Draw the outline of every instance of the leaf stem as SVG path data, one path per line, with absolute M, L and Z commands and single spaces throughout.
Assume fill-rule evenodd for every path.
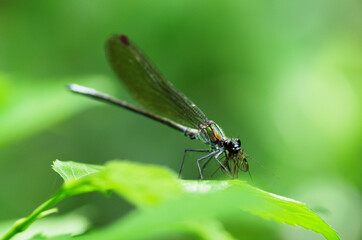
M 20 219 L 14 223 L 14 224 L 9 231 L 4 234 L 1 238 L 1 240 L 6 240 L 10 239 L 15 235 L 25 230 L 36 220 L 50 214 L 56 212 L 54 211 L 44 212 L 51 208 L 57 203 L 66 197 L 66 193 L 65 195 L 62 187 L 57 193 L 55 193 L 53 197 L 52 197 L 48 200 L 35 209 L 31 214 L 24 218 Z

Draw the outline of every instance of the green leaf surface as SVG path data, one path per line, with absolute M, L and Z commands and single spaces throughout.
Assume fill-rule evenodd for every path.
M 70 161 L 64 162 L 58 160 L 54 161 L 52 168 L 55 171 L 64 179 L 65 184 L 70 184 L 75 181 L 80 179 L 91 174 L 96 173 L 105 168 L 103 166 L 88 164 L 79 163 Z
M 240 237 L 243 231 L 243 226 L 248 220 L 248 215 L 252 214 L 261 217 L 261 219 L 271 219 L 281 223 L 300 226 L 322 234 L 328 239 L 340 239 L 334 230 L 304 204 L 294 200 L 266 192 L 237 180 L 230 181 L 182 181 L 184 189 L 187 194 L 181 195 L 177 198 L 160 205 L 146 212 L 142 211 L 137 211 L 107 229 L 100 230 L 98 233 L 87 235 L 87 239 L 99 239 L 100 236 L 105 236 L 109 239 L 126 238 L 148 238 L 148 236 L 160 236 L 159 229 L 165 231 L 182 233 L 190 231 L 197 235 L 203 239 L 219 239 L 217 238 L 203 238 L 203 229 L 207 228 L 207 222 L 213 220 L 242 218 L 244 220 L 240 224 Z M 194 226 L 192 229 L 188 226 Z
M 227 181 L 205 181 L 201 182 L 187 181 L 184 182 L 185 191 L 196 194 L 202 194 L 203 196 L 194 202 L 198 209 L 203 208 L 202 213 L 204 215 L 211 211 L 215 212 L 224 213 L 228 211 L 232 214 L 238 214 L 240 213 L 233 211 L 238 209 L 261 217 L 265 219 L 271 219 L 281 223 L 286 223 L 293 226 L 298 225 L 304 228 L 309 229 L 322 234 L 328 239 L 338 239 L 336 232 L 317 215 L 310 210 L 305 204 L 292 199 L 288 198 L 264 191 L 249 185 L 244 182 L 237 180 L 231 180 Z M 219 202 L 227 202 L 227 208 L 226 208 Z M 204 202 L 208 202 L 209 206 L 205 207 Z
M 56 160 L 53 165 L 53 169 L 63 178 L 65 182 L 64 187 L 64 194 L 69 195 L 93 191 L 105 191 L 111 189 L 119 194 L 138 207 L 145 207 L 159 204 L 182 193 L 182 187 L 175 174 L 168 169 L 150 165 L 144 166 L 136 163 L 124 161 L 120 162 L 115 161 L 107 163 L 105 167 L 101 166 L 71 162 L 63 162 Z
M 117 234 L 128 238 L 134 234 L 138 237 L 149 229 L 160 228 L 166 228 L 173 223 L 181 224 L 182 228 L 187 228 L 194 219 L 216 219 L 224 214 L 242 214 L 246 212 L 267 219 L 271 219 L 281 223 L 300 226 L 322 234 L 328 239 L 339 239 L 334 230 L 304 204 L 295 200 L 267 192 L 251 186 L 244 182 L 238 180 L 218 181 L 188 181 L 178 180 L 175 174 L 164 168 L 155 166 L 143 165 L 125 161 L 114 161 L 107 164 L 105 168 L 97 174 L 90 176 L 98 185 L 102 185 L 104 189 L 111 189 L 138 207 L 144 207 L 155 206 L 150 210 L 145 212 L 141 211 L 125 221 L 121 221 L 117 226 Z M 70 173 L 84 171 L 84 166 L 72 163 L 73 169 L 69 171 L 69 166 L 65 167 Z M 94 169 L 94 166 L 87 166 L 86 168 Z
M 53 169 L 65 180 L 63 187 L 50 199 L 34 211 L 31 215 L 15 225 L 15 229 L 24 229 L 34 221 L 44 212 L 66 197 L 82 193 L 94 191 L 104 192 L 111 190 L 135 205 L 137 209 L 110 226 L 79 237 L 81 239 L 132 239 L 137 238 L 158 239 L 162 237 L 173 235 L 180 236 L 191 235 L 201 239 L 232 239 L 241 237 L 245 229 L 244 227 L 251 217 L 257 218 L 258 221 L 273 220 L 277 222 L 305 228 L 321 234 L 327 239 L 340 239 L 335 231 L 308 207 L 303 203 L 258 189 L 240 180 L 216 181 L 193 181 L 179 180 L 176 174 L 166 168 L 152 165 L 148 165 L 125 161 L 112 161 L 103 166 L 94 165 L 71 162 L 63 162 L 56 160 L 53 165 Z M 232 234 L 224 228 L 226 219 L 238 219 L 236 224 L 240 225 L 238 232 Z M 14 233 L 10 231 L 9 237 Z M 64 236 L 59 239 L 68 237 Z
M 105 184 L 107 184 L 117 193 L 138 207 L 145 207 L 158 205 L 168 200 L 179 197 L 179 195 L 183 194 L 182 187 L 175 173 L 166 168 L 152 165 L 146 165 L 125 161 L 120 162 L 118 161 L 113 161 L 106 164 L 106 168 L 99 173 L 100 179 L 103 179 Z

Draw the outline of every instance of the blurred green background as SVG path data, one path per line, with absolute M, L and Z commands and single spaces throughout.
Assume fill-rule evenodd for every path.
M 253 183 L 246 173 L 239 178 L 267 191 L 293 198 L 306 203 L 337 231 L 343 239 L 359 239 L 361 220 L 361 142 L 362 10 L 360 1 L 319 0 L 315 1 L 145 1 L 19 1 L 1 0 L 0 5 L 0 179 L 1 186 L 0 221 L 24 216 L 55 192 L 63 181 L 49 167 L 55 159 L 101 164 L 113 159 L 129 159 L 133 161 L 164 165 L 178 172 L 184 148 L 204 148 L 203 143 L 186 139 L 181 133 L 138 115 L 70 93 L 64 87 L 69 83 L 78 83 L 101 90 L 133 103 L 108 66 L 104 51 L 104 43 L 109 36 L 116 33 L 125 33 L 143 50 L 164 76 L 199 106 L 209 118 L 218 123 L 229 137 L 239 137 L 247 153 L 262 165 L 249 160 Z M 108 198 L 95 193 L 69 199 L 59 206 L 61 213 L 86 205 L 86 213 L 95 227 L 104 225 L 130 211 L 132 206 L 116 196 Z M 322 239 L 320 235 L 298 228 L 270 223 L 267 232 L 262 225 L 251 225 L 245 234 L 246 238 L 255 234 L 270 239 Z M 184 178 L 197 179 L 195 159 L 198 155 L 190 155 L 185 165 Z M 215 165 L 209 167 L 209 173 L 216 169 Z

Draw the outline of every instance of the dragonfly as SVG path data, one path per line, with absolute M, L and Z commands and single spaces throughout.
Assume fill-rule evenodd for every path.
M 204 179 L 203 172 L 208 163 L 213 159 L 217 162 L 225 173 L 231 177 L 238 177 L 239 170 L 245 172 L 249 171 L 249 167 L 246 154 L 241 146 L 241 142 L 239 138 L 227 138 L 219 125 L 208 119 L 204 113 L 187 97 L 161 75 L 136 45 L 125 35 L 113 35 L 107 41 L 105 45 L 106 55 L 110 65 L 124 86 L 131 95 L 142 107 L 138 107 L 108 95 L 87 87 L 76 84 L 71 84 L 67 86 L 72 92 L 90 97 L 94 99 L 112 104 L 142 115 L 166 125 L 181 132 L 191 139 L 197 139 L 208 145 L 208 149 L 193 149 L 189 148 L 185 149 L 179 173 L 179 178 L 181 176 L 187 152 L 201 152 L 206 154 L 195 161 L 199 174 L 199 179 Z M 204 161 L 203 166 L 199 165 Z

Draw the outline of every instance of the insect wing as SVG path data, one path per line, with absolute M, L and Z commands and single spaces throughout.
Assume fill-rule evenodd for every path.
M 202 111 L 190 100 L 170 83 L 163 78 L 156 69 L 139 49 L 124 35 L 114 35 L 106 42 L 106 51 L 110 64 L 124 85 L 130 93 L 145 109 L 158 115 L 179 123 L 188 127 L 198 128 L 200 124 L 204 124 L 208 120 Z

